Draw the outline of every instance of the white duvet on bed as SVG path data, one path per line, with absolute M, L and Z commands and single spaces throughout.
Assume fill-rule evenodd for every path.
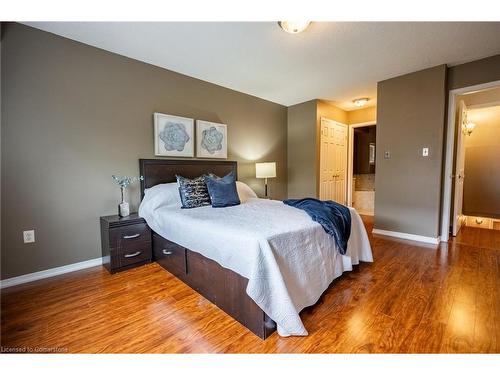
M 155 232 L 170 240 L 217 262 L 221 265 L 249 279 L 247 293 L 267 315 L 277 323 L 277 329 L 280 336 L 299 335 L 307 335 L 307 331 L 298 314 L 303 308 L 315 304 L 331 282 L 360 261 L 372 262 L 372 252 L 362 220 L 355 210 L 351 209 L 352 225 L 347 254 L 343 256 L 338 252 L 333 238 L 327 234 L 319 224 L 315 222 L 303 211 L 286 205 L 279 201 L 254 198 L 250 198 L 240 205 L 231 207 L 215 208 L 208 206 L 190 209 L 181 209 L 178 202 L 166 201 L 146 194 L 139 208 L 139 214 Z

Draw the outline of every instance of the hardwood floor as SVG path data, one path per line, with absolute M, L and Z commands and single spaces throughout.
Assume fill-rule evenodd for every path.
M 154 353 L 423 353 L 500 353 L 500 231 L 477 232 L 475 228 L 464 228 L 460 236 L 448 243 L 435 247 L 379 236 L 370 236 L 375 260 L 373 264 L 362 264 L 355 271 L 345 274 L 334 282 L 316 305 L 302 312 L 301 316 L 310 334 L 306 337 L 281 338 L 275 333 L 264 342 L 155 263 L 113 275 L 99 267 L 2 290 L 1 343 L 4 352 L 13 348 L 42 347 L 41 351 L 100 353 L 105 352 Z M 363 217 L 369 233 L 372 227 L 371 218 Z

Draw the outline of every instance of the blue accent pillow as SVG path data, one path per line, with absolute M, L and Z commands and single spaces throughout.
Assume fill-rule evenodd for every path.
M 205 180 L 209 195 L 212 203 L 212 207 L 225 207 L 238 205 L 241 203 L 238 194 L 236 184 L 236 177 L 233 171 L 227 175 L 221 178 L 216 177 L 218 176 L 211 175 L 205 176 Z
M 194 208 L 209 205 L 211 204 L 209 195 L 206 184 L 204 178 L 206 176 L 201 176 L 194 179 L 189 179 L 179 175 L 176 175 L 177 180 L 179 188 L 179 192 L 182 204 L 182 208 Z

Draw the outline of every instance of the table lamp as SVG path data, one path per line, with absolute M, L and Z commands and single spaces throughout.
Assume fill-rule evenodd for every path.
M 268 178 L 275 178 L 276 176 L 276 163 L 274 162 L 266 162 L 262 163 L 256 163 L 256 178 L 264 178 L 265 180 L 265 197 L 268 197 Z

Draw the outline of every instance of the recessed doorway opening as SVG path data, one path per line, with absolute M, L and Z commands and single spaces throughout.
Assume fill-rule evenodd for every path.
M 364 123 L 355 124 L 349 125 L 349 152 L 348 175 L 348 205 L 354 207 L 361 215 L 374 215 L 375 185 L 376 157 L 376 121 Z
M 457 236 L 462 228 L 500 229 L 500 162 L 500 98 L 500 81 L 491 83 L 450 91 L 444 188 L 443 193 L 443 205 L 441 235 L 441 241 L 447 241 L 450 235 Z

